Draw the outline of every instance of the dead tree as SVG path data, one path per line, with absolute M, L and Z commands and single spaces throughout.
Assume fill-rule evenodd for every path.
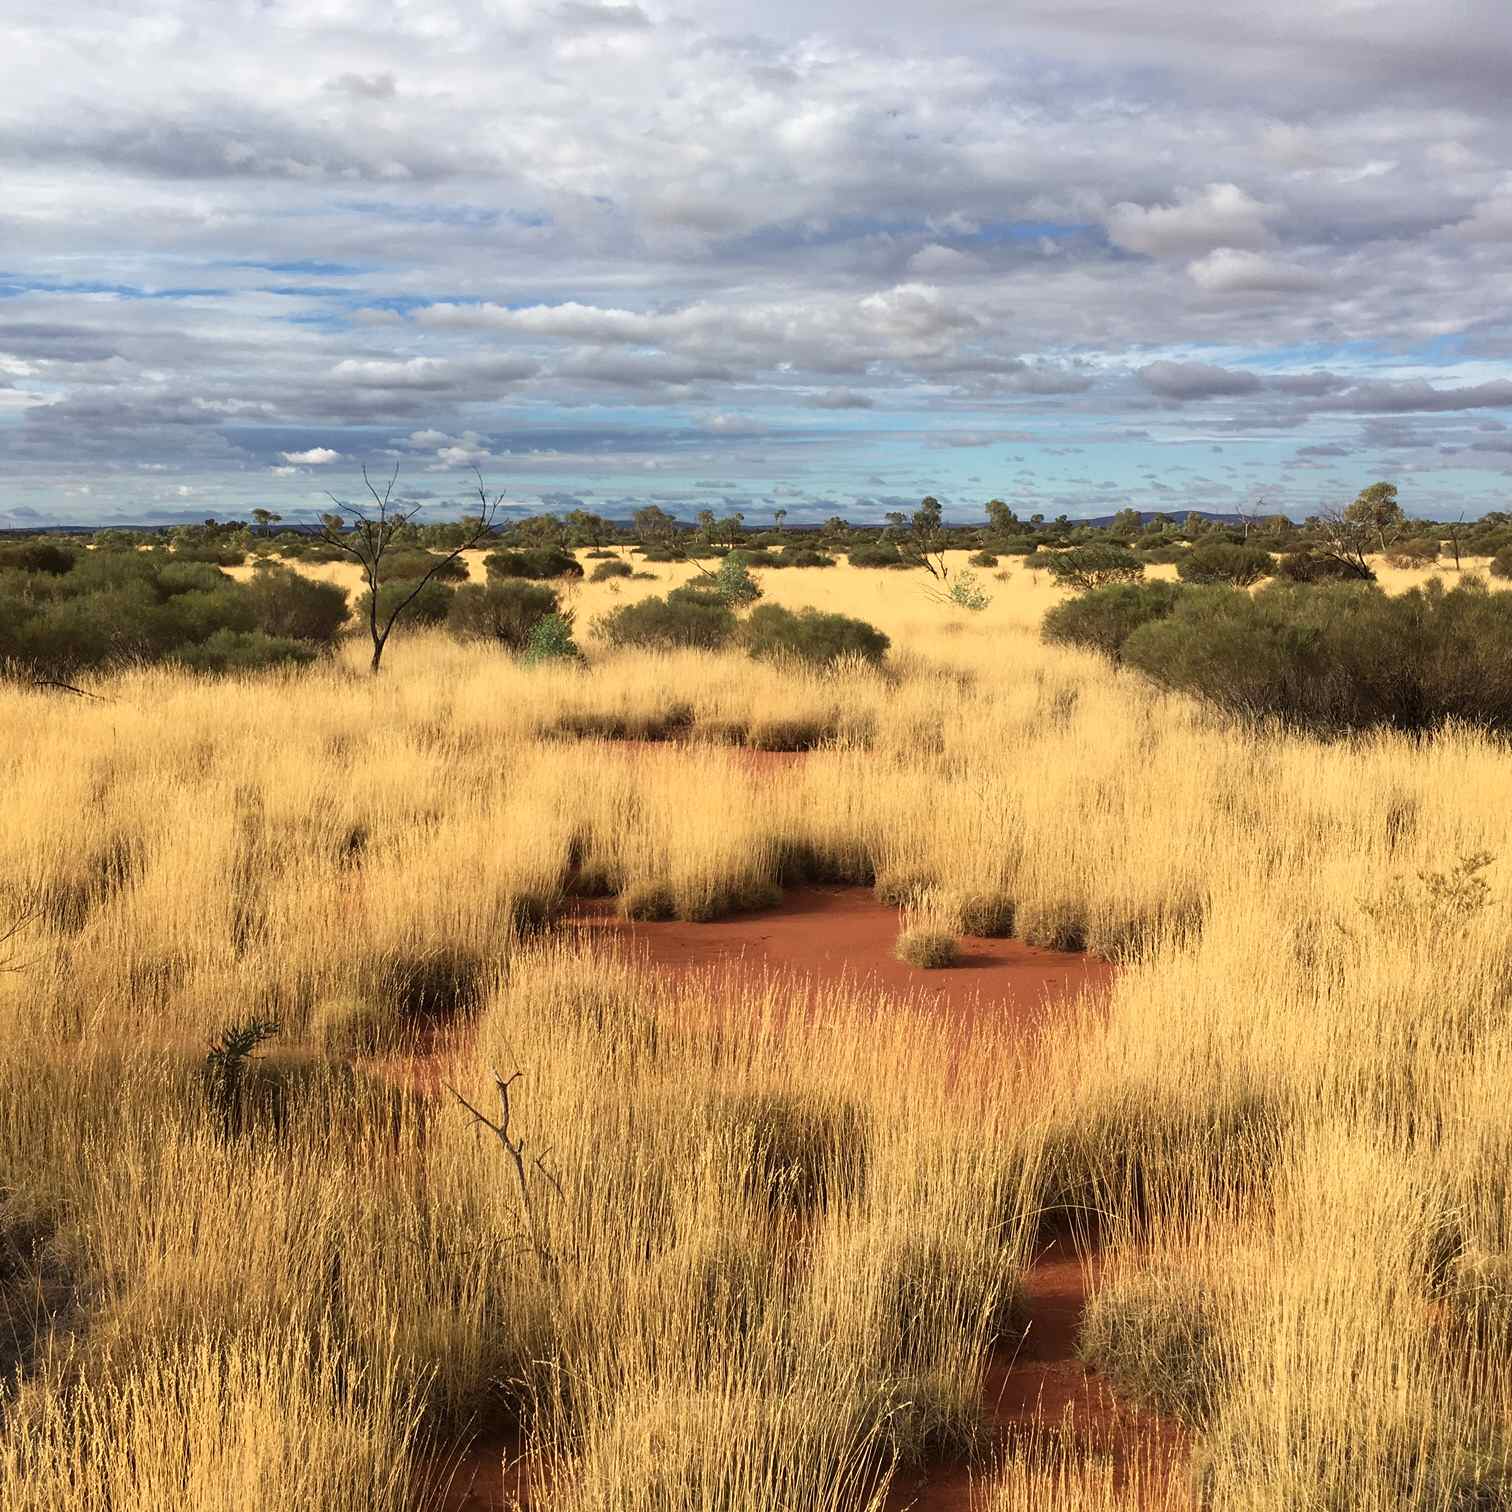
M 402 598 L 397 598 L 386 612 L 380 607 L 380 593 L 384 579 L 384 561 L 422 506 L 397 507 L 392 497 L 398 474 L 398 464 L 381 493 L 370 479 L 365 465 L 361 474 L 373 504 L 355 505 L 328 494 L 340 513 L 322 515 L 317 539 L 357 561 L 368 589 L 367 626 L 372 646 L 370 673 L 377 675 L 386 644 L 397 623 L 428 585 L 447 565 L 494 534 L 494 523 L 505 495 L 489 500 L 481 473 L 477 473 L 480 513 L 463 522 L 471 527 L 453 551 L 437 560 Z

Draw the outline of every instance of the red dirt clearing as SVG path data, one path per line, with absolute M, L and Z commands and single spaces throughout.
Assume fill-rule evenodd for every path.
M 1010 1020 L 1027 1032 L 1038 1026 L 1055 1006 L 1082 993 L 1105 994 L 1115 970 L 1108 962 L 1085 955 L 1047 951 L 1010 939 L 964 938 L 958 965 L 927 971 L 896 960 L 892 953 L 899 927 L 897 910 L 878 903 L 866 888 L 809 886 L 788 891 L 778 907 L 706 923 L 671 921 L 633 922 L 617 918 L 612 902 L 581 903 L 574 918 L 585 933 L 621 944 L 637 959 L 656 970 L 685 973 L 722 967 L 749 976 L 754 986 L 772 974 L 787 975 L 819 987 L 837 984 L 883 992 L 922 1007 L 945 1011 L 967 1031 L 981 1016 Z

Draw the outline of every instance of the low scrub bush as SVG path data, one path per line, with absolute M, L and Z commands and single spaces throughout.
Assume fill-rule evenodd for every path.
M 405 549 L 386 553 L 382 561 L 382 575 L 387 580 L 398 581 L 402 580 L 413 581 L 431 573 L 441 582 L 468 582 L 469 574 L 466 562 L 460 557 L 451 558 L 420 549 Z
M 572 635 L 572 615 L 570 611 L 555 611 L 539 619 L 530 631 L 523 655 L 526 665 L 537 665 L 544 662 L 574 662 L 582 660 L 582 654 Z
M 1512 578 L 1512 548 L 1506 548 L 1497 553 L 1492 559 L 1489 565 L 1489 570 L 1492 576 L 1502 579 Z
M 808 607 L 797 613 L 777 605 L 759 605 L 742 628 L 741 641 L 749 654 L 760 659 L 781 659 L 790 657 L 813 666 L 829 666 L 844 657 L 858 658 L 874 665 L 880 664 L 890 644 L 888 637 L 864 621 L 840 614 L 823 612 Z
M 1183 554 L 1178 562 L 1178 574 L 1183 581 L 1198 584 L 1222 584 L 1237 588 L 1246 588 L 1273 574 L 1274 566 L 1272 558 L 1268 552 L 1252 546 L 1217 543 L 1201 545 Z
M 822 551 L 809 547 L 789 544 L 784 547 L 776 565 L 807 568 L 822 568 L 836 565 L 835 558 Z
M 404 625 L 439 625 L 447 620 L 451 607 L 454 590 L 438 579 L 433 579 L 421 587 L 413 578 L 382 581 L 378 598 L 378 612 L 380 624 L 401 604 L 409 600 L 408 606 L 403 611 L 400 623 Z M 359 624 L 366 624 L 369 618 L 370 592 L 363 591 L 355 607 L 355 616 Z
M 1114 545 L 1094 544 L 1046 554 L 1041 565 L 1037 557 L 1034 566 L 1044 566 L 1058 585 L 1078 591 L 1086 591 L 1111 584 L 1136 582 L 1144 576 L 1144 563 L 1131 551 Z
M 328 644 L 335 640 L 348 616 L 348 592 L 336 584 L 321 582 L 270 561 L 260 561 L 248 588 L 258 629 L 270 636 Z
M 976 568 L 987 569 L 998 566 L 998 558 L 993 552 L 986 550 L 979 550 L 971 555 L 969 559 L 969 565 Z
M 653 596 L 633 604 L 622 605 L 596 621 L 595 632 L 613 648 L 631 647 L 668 650 L 688 648 L 714 650 L 727 645 L 736 632 L 737 620 L 729 606 L 715 594 L 686 589 L 674 591 L 665 598 Z
M 1120 660 L 1125 642 L 1138 627 L 1170 615 L 1183 591 L 1178 585 L 1162 581 L 1133 584 L 1117 584 L 1092 590 L 1052 607 L 1042 619 L 1041 637 L 1048 642 L 1077 646 L 1102 653 L 1115 661 Z
M 745 607 L 759 600 L 764 592 L 749 570 L 753 554 L 742 552 L 732 552 L 722 562 L 715 577 L 713 589 L 720 599 L 733 608 Z
M 1427 538 L 1417 538 L 1398 543 L 1387 555 L 1388 564 L 1397 569 L 1426 567 L 1435 564 L 1439 555 L 1439 541 Z
M 905 559 L 896 546 L 889 543 L 878 543 L 854 547 L 849 552 L 848 559 L 851 566 L 861 568 L 904 568 L 916 565 L 913 561 Z
M 24 572 L 42 573 L 59 576 L 71 571 L 78 555 L 70 548 L 43 541 L 0 544 L 0 571 L 11 569 Z
M 630 564 L 618 558 L 598 561 L 589 576 L 590 581 L 597 582 L 622 578 L 629 578 L 633 576 L 633 569 Z
M 1430 730 L 1451 719 L 1495 731 L 1512 730 L 1512 600 L 1489 591 L 1479 579 L 1468 579 L 1447 592 L 1438 582 L 1394 597 L 1371 585 L 1271 585 L 1252 597 L 1211 588 L 1190 589 L 1165 617 L 1138 627 L 1123 644 L 1123 660 L 1165 687 L 1192 694 L 1228 713 L 1249 718 L 1275 718 L 1322 733 L 1384 727 L 1412 733 Z
M 491 641 L 511 653 L 525 652 L 535 628 L 548 617 L 562 614 L 558 593 L 551 588 L 529 581 L 508 578 L 492 580 L 485 585 L 465 585 L 453 593 L 447 606 L 446 624 L 449 630 L 460 638 Z M 571 618 L 569 613 L 566 618 L 570 636 Z
M 213 564 L 179 561 L 167 552 L 112 551 L 82 554 L 68 574 L 0 570 L 0 657 L 33 677 L 60 678 L 79 670 L 135 661 L 175 660 L 186 667 L 221 671 L 311 660 L 320 642 L 273 632 L 286 628 L 262 593 L 230 579 Z
M 1002 538 L 996 541 L 992 549 L 1001 555 L 1013 555 L 1026 557 L 1035 552 L 1038 545 L 1037 538 L 1031 535 L 1015 535 Z
M 1276 564 L 1275 575 L 1282 580 L 1297 583 L 1319 583 L 1333 581 L 1351 582 L 1374 581 L 1374 573 L 1367 568 L 1364 575 L 1348 563 L 1337 558 L 1307 551 L 1287 553 Z
M 539 548 L 519 551 L 507 550 L 490 553 L 483 561 L 489 578 L 515 578 L 545 580 L 563 577 L 583 577 L 583 568 L 571 553 L 555 548 Z

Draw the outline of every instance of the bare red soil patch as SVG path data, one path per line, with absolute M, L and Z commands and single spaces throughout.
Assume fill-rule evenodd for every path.
M 1036 948 L 1012 939 L 964 938 L 958 965 L 927 971 L 896 960 L 892 953 L 898 930 L 898 910 L 878 903 L 868 889 L 811 886 L 789 890 L 778 907 L 706 923 L 622 920 L 608 901 L 585 902 L 575 910 L 576 921 L 585 931 L 621 945 L 651 968 L 682 973 L 729 968 L 757 983 L 777 973 L 820 987 L 842 984 L 886 993 L 919 1006 L 944 1010 L 966 1030 L 980 1018 L 1007 1019 L 1027 1031 L 1041 1024 L 1056 1005 L 1085 992 L 1106 993 L 1115 968 L 1098 958 Z

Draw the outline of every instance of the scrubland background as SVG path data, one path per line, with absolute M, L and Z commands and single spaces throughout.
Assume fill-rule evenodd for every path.
M 588 666 L 525 666 L 429 632 L 397 637 L 374 681 L 357 646 L 316 669 L 236 681 L 150 669 L 88 682 L 100 701 L 0 691 L 0 919 L 19 923 L 0 985 L 0 1346 L 14 1375 L 0 1422 L 0 1506 L 23 1509 L 440 1507 L 437 1471 L 472 1438 L 528 1455 L 536 1504 L 567 1509 L 837 1509 L 878 1504 L 906 1466 L 975 1456 L 983 1507 L 1195 1505 L 1273 1512 L 1505 1506 L 1512 1310 L 1511 780 L 1505 746 L 1468 731 L 1325 742 L 1231 725 L 1089 655 L 1040 644 L 1037 624 L 1060 590 L 1012 569 L 979 615 L 931 602 L 910 576 L 840 568 L 763 574 L 768 600 L 858 614 L 893 637 L 886 669 L 806 673 L 725 654 L 592 653 Z M 759 903 L 801 879 L 858 884 L 961 925 L 1008 906 L 1025 941 L 1102 952 L 1121 964 L 1109 1002 L 1074 1005 L 1033 1045 L 982 1028 L 963 1047 L 952 1024 L 850 986 L 658 979 L 558 923 L 573 894 L 606 893 L 695 920 Z M 1188 1460 L 1169 1477 L 1057 1439 L 991 1447 L 980 1416 L 986 1359 L 1021 1333 L 1023 1277 L 1055 1228 L 1071 1228 L 1104 1256 L 1084 1343 L 1126 1402 L 1182 1421 Z M 279 1024 L 232 1105 L 206 1090 L 206 1042 L 249 1016 Z M 512 1073 L 510 1134 L 526 1138 L 524 1195 L 507 1152 L 444 1088 L 497 1118 L 493 1070 Z M 654 582 L 576 588 L 577 623 L 693 572 L 660 566 Z M 730 749 L 817 747 L 775 776 Z M 675 737 L 652 761 L 624 741 Z

